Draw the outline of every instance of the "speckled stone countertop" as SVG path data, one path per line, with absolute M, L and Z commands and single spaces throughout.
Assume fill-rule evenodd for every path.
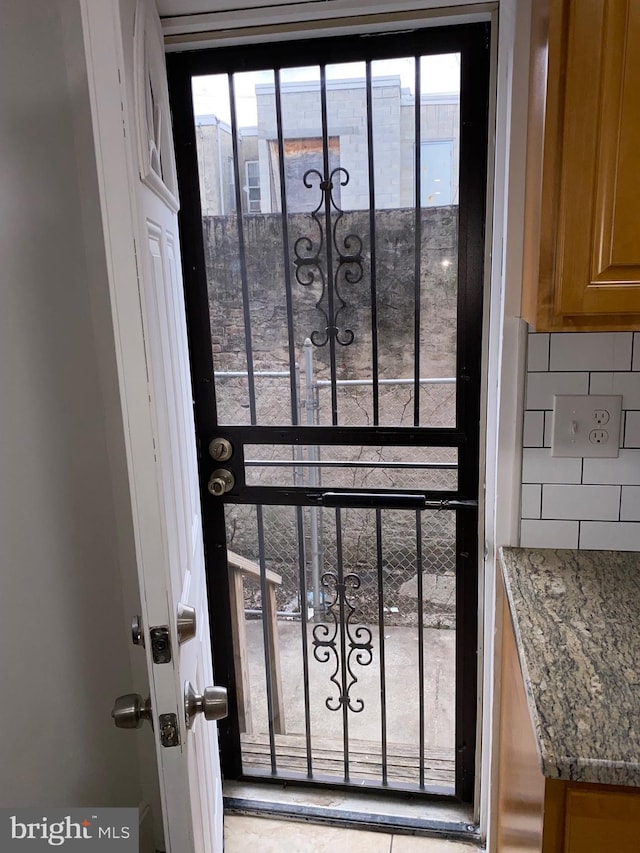
M 500 558 L 533 725 L 536 733 L 543 774 L 550 778 L 640 787 L 640 553 L 516 548 L 500 548 Z

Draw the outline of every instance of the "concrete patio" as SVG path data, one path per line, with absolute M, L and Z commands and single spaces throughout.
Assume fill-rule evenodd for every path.
M 419 668 L 417 627 L 385 627 L 384 636 L 388 770 L 389 780 L 405 784 L 419 781 Z M 455 715 L 455 630 L 424 628 L 424 712 L 425 784 L 453 787 Z M 356 678 L 349 691 L 352 707 L 364 706 L 360 712 L 348 711 L 348 727 L 351 776 L 375 779 L 381 775 L 381 720 L 380 639 L 377 625 L 369 625 L 372 635 L 372 660 L 368 666 L 358 665 L 355 652 L 351 659 L 351 667 Z M 284 733 L 276 736 L 276 753 L 280 772 L 306 770 L 305 705 L 301 622 L 278 620 L 284 719 Z M 336 656 L 329 650 L 328 662 L 320 662 L 314 657 L 313 624 L 308 624 L 306 631 L 308 647 L 310 724 L 314 772 L 343 777 L 343 711 L 330 711 L 325 702 L 331 696 L 337 706 L 338 688 L 330 679 L 336 668 Z M 246 769 L 270 767 L 263 630 L 261 619 L 246 622 L 251 712 L 243 742 L 243 757 Z

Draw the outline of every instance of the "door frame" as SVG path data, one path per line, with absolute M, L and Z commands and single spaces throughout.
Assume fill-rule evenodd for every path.
M 389 33 L 380 39 L 350 36 L 285 42 L 281 47 L 276 67 L 381 59 L 398 55 L 433 54 L 460 52 L 465 58 L 461 80 L 460 151 L 465 153 L 459 164 L 461 193 L 466 201 L 459 213 L 456 374 L 473 380 L 458 382 L 456 390 L 456 422 L 454 427 L 401 427 L 390 442 L 424 447 L 457 445 L 460 482 L 455 491 L 429 494 L 428 499 L 477 499 L 479 487 L 481 364 L 485 360 L 482 322 L 472 322 L 483 311 L 485 281 L 486 149 L 488 142 L 488 81 L 490 21 L 465 24 L 454 22 L 449 26 L 421 28 L 413 32 Z M 200 193 L 191 87 L 193 76 L 224 72 L 228 66 L 249 70 L 273 66 L 272 45 L 249 45 L 244 53 L 235 47 L 174 54 L 168 56 L 169 81 L 181 194 L 184 201 L 180 216 L 181 243 L 185 254 L 184 278 L 191 348 L 205 538 L 208 572 L 220 559 L 225 564 L 215 574 L 216 597 L 212 633 L 215 665 L 234 699 L 229 717 L 220 727 L 223 767 L 230 778 L 251 781 L 242 775 L 236 687 L 241 674 L 234 671 L 234 654 L 231 644 L 229 578 L 223 546 L 223 508 L 205 492 L 212 465 L 206 449 L 213 435 L 226 436 L 237 449 L 253 435 L 268 443 L 294 443 L 303 433 L 307 442 L 346 444 L 374 444 L 377 427 L 265 427 L 218 426 L 215 411 L 214 368 L 211 352 L 206 271 L 202 234 Z M 459 627 L 456 633 L 455 768 L 455 795 L 462 803 L 474 802 L 478 723 L 478 577 L 480 569 L 477 510 L 456 510 L 456 617 Z M 236 470 L 236 483 L 243 495 L 233 502 L 298 504 L 306 501 L 283 488 L 244 486 L 243 472 Z M 477 564 L 467 557 L 476 553 Z M 380 794 L 391 790 L 374 788 Z M 304 489 L 307 500 L 312 489 Z
M 485 555 L 480 568 L 478 670 L 480 674 L 476 782 L 474 816 L 490 852 L 495 845 L 496 800 L 497 744 L 499 728 L 500 617 L 495 607 L 496 557 L 498 544 L 519 545 L 519 521 L 523 406 L 527 326 L 520 318 L 523 255 L 522 246 L 525 223 L 524 207 L 529 89 L 530 42 L 532 0 L 494 0 L 488 3 L 470 4 L 464 0 L 402 0 L 393 5 L 407 25 L 491 20 L 494 37 L 492 44 L 490 126 L 496 132 L 489 140 L 488 165 L 488 188 L 486 224 L 486 257 L 481 444 L 481 472 L 484 476 L 484 492 L 480 490 L 479 523 L 479 550 Z M 247 0 L 241 5 L 229 2 L 219 5 L 219 11 L 187 16 L 168 16 L 163 19 L 168 54 L 177 50 L 309 36 L 358 31 L 373 15 L 382 14 L 388 25 L 392 17 L 388 3 L 377 0 L 330 0 L 325 4 L 290 3 L 285 6 L 256 4 L 253 0 Z
M 489 192 L 487 222 L 488 265 L 486 294 L 485 333 L 489 343 L 485 350 L 483 397 L 486 419 L 481 437 L 481 449 L 486 435 L 484 471 L 486 475 L 484 513 L 480 520 L 480 548 L 485 551 L 484 570 L 481 574 L 479 665 L 482 676 L 479 693 L 481 733 L 478 743 L 478 762 L 482 771 L 476 775 L 476 815 L 490 851 L 494 846 L 496 812 L 490 780 L 494 774 L 498 727 L 499 645 L 496 641 L 495 588 L 495 552 L 498 544 L 518 544 L 522 397 L 524 378 L 524 343 L 527 327 L 518 319 L 522 274 L 522 239 L 524 227 L 524 178 L 526 167 L 526 112 L 530 55 L 529 40 L 531 0 L 500 0 L 480 7 L 467 7 L 476 21 L 479 10 L 492 21 L 495 34 L 492 95 L 495 136 L 489 147 L 489 188 L 493 174 L 493 199 Z M 97 169 L 102 185 L 108 185 L 109 191 L 102 210 L 113 240 L 123 247 L 123 253 L 112 253 L 107 259 L 111 273 L 127 281 L 135 281 L 135 259 L 132 252 L 130 196 L 131 176 L 127 176 L 120 121 L 121 111 L 116 82 L 108 75 L 88 80 L 93 100 L 98 90 L 106 100 L 104 120 L 95 129 L 95 144 L 103 150 Z M 165 33 L 180 33 L 168 50 L 184 47 L 193 31 L 194 16 L 164 18 Z M 262 6 L 253 11 L 251 25 L 270 26 L 269 33 L 255 36 L 266 40 L 274 37 L 274 30 L 291 32 L 291 23 L 271 20 L 275 8 Z M 229 18 L 227 39 L 237 39 L 237 26 L 250 24 L 233 3 L 235 11 L 209 14 L 202 30 L 217 30 L 221 13 Z M 403 5 L 430 15 L 460 14 L 462 10 L 440 9 L 440 0 L 418 0 Z M 302 29 L 306 12 L 303 4 L 291 4 L 288 11 Z M 113 326 L 116 350 L 120 347 L 121 326 L 129 322 L 125 311 L 121 319 L 114 317 Z M 375 2 L 358 3 L 358 15 L 366 15 Z M 204 43 L 201 32 L 190 40 L 193 47 Z M 95 169 L 93 150 L 83 153 Z M 341 26 L 335 19 L 325 24 L 327 29 Z M 139 306 L 130 298 L 133 319 Z M 138 358 L 144 363 L 144 352 L 138 348 Z M 123 420 L 127 429 L 127 414 L 123 404 Z M 164 812 L 165 827 L 171 817 Z M 448 5 L 464 5 L 454 0 Z

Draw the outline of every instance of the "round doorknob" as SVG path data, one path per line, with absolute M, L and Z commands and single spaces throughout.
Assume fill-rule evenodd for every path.
M 145 702 L 139 694 L 125 694 L 116 698 L 111 714 L 117 728 L 132 729 L 138 728 L 143 724 L 144 720 L 152 720 L 151 706 L 150 697 Z
M 218 497 L 233 489 L 235 482 L 235 478 L 232 472 L 227 469 L 221 468 L 215 470 L 211 475 L 208 484 L 208 491 L 213 495 Z
M 184 687 L 184 698 L 185 724 L 188 729 L 192 728 L 195 716 L 201 712 L 207 721 L 214 721 L 226 717 L 228 713 L 227 692 L 226 688 L 217 686 L 205 688 L 202 695 L 198 695 L 189 681 L 186 681 Z

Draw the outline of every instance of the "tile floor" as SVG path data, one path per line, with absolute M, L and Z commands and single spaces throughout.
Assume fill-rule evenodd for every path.
M 443 841 L 429 838 L 387 834 L 361 830 L 348 829 L 246 816 L 228 815 L 225 819 L 225 853 L 314 853 L 476 853 L 477 847 L 464 843 Z

